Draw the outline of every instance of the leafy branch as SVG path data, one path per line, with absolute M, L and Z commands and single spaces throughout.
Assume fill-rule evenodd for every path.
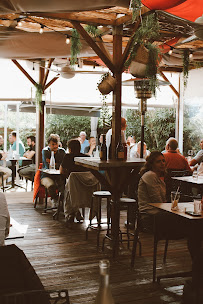
M 183 57 L 182 55 L 183 63 L 183 75 L 184 83 L 184 87 L 188 86 L 187 85 L 189 70 L 189 57 L 190 53 L 189 49 L 185 49 L 183 52 Z
M 130 8 L 132 9 L 132 21 L 134 22 L 136 19 L 141 9 L 142 4 L 141 1 L 142 0 L 131 0 Z
M 35 96 L 35 100 L 36 106 L 37 104 L 41 113 L 42 111 L 42 99 L 43 89 L 41 84 L 35 84 L 36 91 Z

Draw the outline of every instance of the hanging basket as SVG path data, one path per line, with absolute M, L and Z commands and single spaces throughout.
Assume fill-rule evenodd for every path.
M 130 65 L 129 68 L 130 73 L 135 77 L 144 77 L 146 73 L 146 70 L 149 59 L 149 51 L 144 45 L 140 45 L 137 51 L 135 56 Z
M 110 92 L 114 90 L 116 83 L 116 79 L 109 74 L 102 80 L 102 81 L 98 86 L 98 88 L 101 93 L 101 94 L 106 95 L 110 93 Z

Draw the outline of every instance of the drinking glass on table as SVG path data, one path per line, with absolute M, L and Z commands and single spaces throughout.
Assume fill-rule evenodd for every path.
M 194 199 L 194 213 L 197 214 L 201 214 L 202 210 L 202 206 L 201 199 Z
M 195 179 L 198 179 L 198 173 L 196 169 L 194 172 L 193 170 L 193 175 L 191 176 Z
M 176 191 L 172 191 L 171 194 L 171 210 L 178 210 L 178 205 L 180 197 L 180 192 Z

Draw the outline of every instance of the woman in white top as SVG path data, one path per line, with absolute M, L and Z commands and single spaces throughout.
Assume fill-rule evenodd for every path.
M 8 236 L 10 227 L 10 217 L 7 204 L 5 195 L 2 193 L 0 193 L 0 246 L 2 246 L 4 245 L 4 241 L 7 236 Z
M 140 211 L 146 211 L 150 213 L 156 213 L 157 209 L 149 205 L 149 203 L 161 203 L 166 202 L 166 186 L 164 181 L 165 165 L 165 159 L 162 153 L 158 151 L 153 151 L 147 158 L 146 162 L 140 173 L 141 176 L 138 187 L 138 197 L 139 207 Z

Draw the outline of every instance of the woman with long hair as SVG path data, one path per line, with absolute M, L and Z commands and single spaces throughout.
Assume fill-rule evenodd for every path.
M 164 157 L 162 153 L 158 151 L 153 151 L 147 158 L 145 164 L 141 170 L 140 173 L 141 176 L 138 187 L 138 197 L 139 207 L 140 211 L 152 211 L 149 213 L 156 213 L 157 209 L 150 206 L 149 203 L 161 203 L 166 202 L 166 186 L 164 181 L 165 169 L 165 161 Z

